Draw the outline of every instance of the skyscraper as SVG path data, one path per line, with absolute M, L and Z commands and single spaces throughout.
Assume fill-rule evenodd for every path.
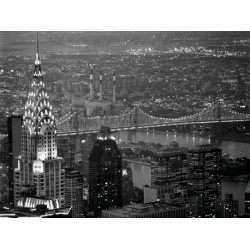
M 44 196 L 48 198 L 57 199 L 59 202 L 59 207 L 64 206 L 64 183 L 65 175 L 64 171 L 61 167 L 61 158 L 57 157 L 56 128 L 55 118 L 53 114 L 49 96 L 48 95 L 43 78 L 39 53 L 38 42 L 38 34 L 37 37 L 35 67 L 33 77 L 28 95 L 28 100 L 26 101 L 22 127 L 21 142 L 21 156 L 19 159 L 19 166 L 17 170 L 15 170 L 15 203 L 21 194 L 28 186 L 36 190 L 35 192 L 37 196 Z
M 14 203 L 14 169 L 18 168 L 18 157 L 21 153 L 21 140 L 22 120 L 22 116 L 20 115 L 12 115 L 7 118 L 8 124 L 8 158 L 9 164 L 8 162 L 9 167 L 9 171 L 8 175 L 9 179 L 9 201 L 12 206 Z
M 122 207 L 122 161 L 120 153 L 114 138 L 111 134 L 110 128 L 106 127 L 100 127 L 100 133 L 96 140 L 89 157 L 89 211 L 93 213 L 95 217 L 101 217 L 101 211 L 108 208 L 113 207 Z
M 9 170 L 8 169 L 8 165 L 6 163 L 2 163 L 0 158 L 0 206 L 3 205 L 8 204 L 9 202 L 9 181 L 8 174 Z
M 123 166 L 122 171 L 122 203 L 123 205 L 127 205 L 131 203 L 133 199 L 133 187 L 132 174 L 132 170 L 126 166 Z
M 194 203 L 196 203 L 196 210 L 194 213 L 194 217 L 211 217 L 215 215 L 215 203 L 216 199 L 220 198 L 220 194 L 221 192 L 220 188 L 221 186 L 219 176 L 218 174 L 221 163 L 221 156 L 222 152 L 219 148 L 209 145 L 203 145 L 188 151 L 188 158 L 189 170 L 188 177 L 190 190 L 189 194 L 189 198 L 194 200 Z
M 72 217 L 75 218 L 82 218 L 84 210 L 83 205 L 83 175 L 79 173 L 81 172 L 75 171 L 66 171 L 65 180 L 65 205 L 69 207 L 72 206 Z
M 157 189 L 157 195 L 158 199 L 162 201 L 166 201 L 167 197 L 174 197 L 178 194 L 179 198 L 174 200 L 177 202 L 184 202 L 187 195 L 187 165 L 186 154 L 179 150 L 177 150 L 172 152 L 158 153 L 153 156 L 154 161 L 151 170 L 151 187 Z

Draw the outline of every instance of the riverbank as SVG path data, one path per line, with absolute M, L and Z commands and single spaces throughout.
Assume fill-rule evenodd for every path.
M 206 133 L 207 134 L 195 132 L 193 133 L 182 133 L 180 132 L 176 133 L 178 132 L 164 131 L 151 130 L 153 129 L 150 130 L 144 129 L 140 131 L 151 133 L 154 134 L 156 134 L 170 135 L 174 136 L 172 135 L 181 136 L 187 136 L 191 137 L 196 136 L 203 138 L 210 139 L 210 134 Z
M 234 132 L 234 133 L 223 134 L 219 135 L 213 135 L 211 136 L 212 142 L 215 141 L 215 142 L 218 141 L 229 141 L 245 143 L 250 143 L 250 134 L 247 134 Z
M 143 130 L 145 132 L 157 134 L 162 134 L 166 135 L 166 134 L 170 135 L 187 136 L 197 136 L 203 138 L 210 139 L 211 137 L 212 142 L 223 141 L 229 141 L 246 143 L 250 143 L 250 133 L 230 132 L 232 133 L 222 134 L 217 134 L 201 133 L 197 132 L 191 133 L 179 133 L 173 132 L 167 131 L 169 132 L 164 131 L 152 130 L 154 129 L 146 130 L 147 129 Z

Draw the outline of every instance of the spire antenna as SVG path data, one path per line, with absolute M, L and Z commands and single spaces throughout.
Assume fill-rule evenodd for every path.
M 39 44 L 38 35 L 38 31 L 36 34 L 36 51 L 35 64 L 34 77 L 42 77 L 41 63 L 39 53 Z
M 35 65 L 40 65 L 41 64 L 40 60 L 39 51 L 39 43 L 38 36 L 38 32 L 36 32 L 36 54 Z
M 40 54 L 39 53 L 39 49 L 38 38 L 38 30 L 36 33 L 36 53 Z

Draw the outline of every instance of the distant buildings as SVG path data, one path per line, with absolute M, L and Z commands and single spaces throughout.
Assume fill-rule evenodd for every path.
M 94 217 L 101 217 L 101 211 L 108 208 L 113 207 L 122 207 L 122 159 L 119 150 L 115 141 L 108 127 L 101 127 L 99 136 L 98 136 L 92 149 L 89 158 L 89 212 L 93 213 Z
M 115 71 L 113 71 L 113 75 L 112 96 L 112 101 L 110 100 L 104 100 L 103 95 L 103 78 L 102 71 L 100 71 L 100 74 L 99 93 L 95 95 L 95 91 L 93 75 L 93 69 L 92 66 L 90 72 L 89 95 L 89 99 L 84 100 L 84 105 L 86 109 L 86 115 L 89 116 L 104 116 L 117 114 L 121 112 L 124 108 L 124 104 L 117 102 L 116 93 L 116 75 Z M 99 96 L 98 100 L 97 96 Z

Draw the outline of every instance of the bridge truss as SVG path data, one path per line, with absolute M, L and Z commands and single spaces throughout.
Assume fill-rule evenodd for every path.
M 112 131 L 129 130 L 140 128 L 160 127 L 165 126 L 178 126 L 182 125 L 203 124 L 221 123 L 232 122 L 239 122 L 250 121 L 250 114 L 245 114 L 234 111 L 227 107 L 224 103 L 219 102 L 213 106 L 206 108 L 199 112 L 192 115 L 175 118 L 162 118 L 153 116 L 148 114 L 143 111 L 137 106 L 130 110 L 123 112 L 119 115 L 115 116 L 93 117 L 79 117 L 77 113 L 68 114 L 60 119 L 57 123 L 57 131 L 58 135 L 76 134 L 77 133 L 81 134 L 94 133 L 98 132 L 101 126 L 108 126 Z

